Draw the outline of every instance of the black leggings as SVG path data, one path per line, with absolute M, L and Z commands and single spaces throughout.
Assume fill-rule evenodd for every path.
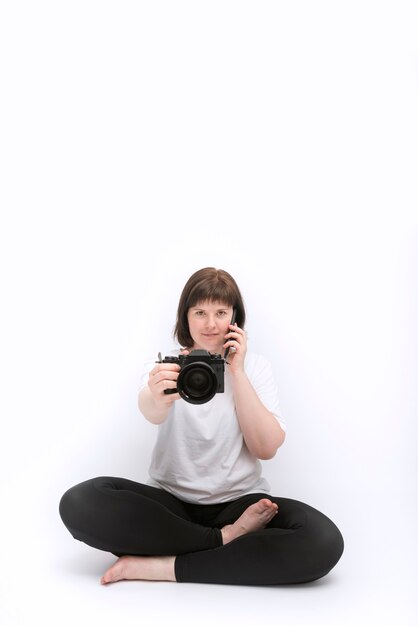
M 189 582 L 257 585 L 271 585 L 309 582 L 324 576 L 332 569 L 341 557 L 344 545 L 341 533 L 332 521 L 322 513 L 308 505 L 291 499 L 268 496 L 264 493 L 252 494 L 221 504 L 201 505 L 184 502 L 162 490 L 122 478 L 98 477 L 81 483 L 68 490 L 60 501 L 60 514 L 64 523 L 74 538 L 96 548 L 110 552 L 116 555 L 175 555 L 175 573 L 177 582 Z M 279 512 L 264 529 L 248 533 L 223 546 L 221 529 L 224 525 L 233 523 L 250 504 L 267 497 L 279 505 Z

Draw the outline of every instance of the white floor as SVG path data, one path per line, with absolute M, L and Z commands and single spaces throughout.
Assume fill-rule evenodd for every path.
M 29 540 L 27 550 L 16 552 L 7 542 L 2 551 L 5 558 L 1 568 L 1 596 L 0 623 L 5 626 L 24 626 L 41 624 L 80 625 L 96 623 L 105 626 L 120 623 L 127 624 L 156 622 L 174 624 L 252 624 L 321 625 L 370 624 L 407 626 L 417 623 L 417 543 L 411 532 L 415 532 L 414 510 L 391 498 L 384 502 L 375 496 L 336 512 L 336 519 L 345 537 L 345 551 L 341 560 L 328 576 L 311 584 L 265 588 L 126 581 L 104 587 L 99 584 L 100 575 L 115 559 L 113 555 L 102 553 L 73 540 L 56 516 L 52 516 L 49 528 L 42 532 L 36 531 L 38 543 Z M 19 528 L 15 528 L 15 537 L 19 535 Z

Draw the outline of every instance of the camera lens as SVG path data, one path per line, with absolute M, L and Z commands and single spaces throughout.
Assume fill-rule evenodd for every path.
M 187 401 L 194 404 L 202 404 L 210 400 L 216 394 L 217 388 L 217 381 L 216 376 L 213 370 L 208 364 L 201 362 L 194 362 L 184 367 L 181 371 L 177 380 L 177 388 L 180 395 Z

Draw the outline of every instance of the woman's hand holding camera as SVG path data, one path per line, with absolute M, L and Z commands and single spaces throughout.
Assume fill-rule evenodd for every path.
M 156 365 L 150 373 L 149 377 L 148 386 L 151 392 L 152 397 L 157 407 L 170 407 L 174 401 L 180 398 L 180 394 L 176 393 L 167 394 L 163 392 L 168 389 L 176 389 L 176 383 L 180 370 L 180 365 L 173 363 L 162 363 Z
M 173 393 L 167 394 L 163 392 L 168 389 L 176 389 L 176 383 L 180 370 L 180 366 L 175 363 L 159 363 L 154 367 L 149 376 L 148 386 L 151 392 L 152 397 L 157 407 L 168 408 L 172 405 L 174 401 L 180 399 L 180 395 L 177 393 Z M 184 349 L 181 350 L 181 354 L 185 355 L 189 354 L 189 350 Z

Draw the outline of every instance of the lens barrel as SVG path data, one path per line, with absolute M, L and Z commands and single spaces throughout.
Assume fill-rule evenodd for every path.
M 180 396 L 188 402 L 194 404 L 202 404 L 207 402 L 215 396 L 218 388 L 218 381 L 215 373 L 209 364 L 200 361 L 196 361 L 188 364 L 183 367 L 180 372 L 177 381 L 177 389 Z

